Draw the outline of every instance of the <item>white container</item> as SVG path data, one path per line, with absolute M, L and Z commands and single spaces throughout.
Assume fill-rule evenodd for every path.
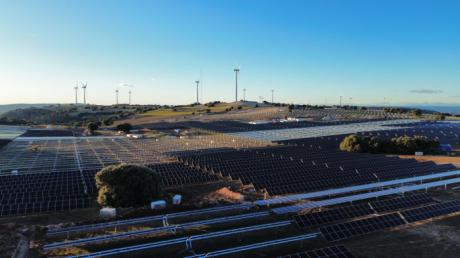
M 182 196 L 180 195 L 174 195 L 172 201 L 173 205 L 179 205 L 181 204 Z
M 100 211 L 100 216 L 103 217 L 115 217 L 116 215 L 116 209 L 114 208 L 102 208 Z
M 158 200 L 160 201 L 155 201 L 151 202 L 150 207 L 155 210 L 160 209 L 164 209 L 166 206 L 166 201 L 162 200 Z
M 424 153 L 422 152 L 415 152 L 415 156 L 424 156 Z

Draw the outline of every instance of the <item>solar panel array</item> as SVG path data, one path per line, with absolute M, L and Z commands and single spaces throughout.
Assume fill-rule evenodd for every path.
M 374 212 L 369 205 L 370 204 L 365 203 L 361 204 L 353 205 L 322 211 L 318 211 L 310 213 L 299 215 L 295 215 L 294 219 L 299 227 L 306 228 L 320 225 L 333 223 L 339 221 L 346 220 L 358 217 L 366 216 L 374 213 Z
M 413 194 L 389 199 L 373 201 L 369 202 L 351 205 L 320 211 L 315 211 L 308 213 L 293 216 L 298 226 L 303 228 L 307 228 L 326 224 L 330 224 L 339 221 L 345 221 L 378 213 L 382 213 L 415 207 L 434 202 L 434 201 L 426 192 L 421 194 Z
M 192 168 L 177 162 L 172 158 L 161 153 L 165 150 L 180 148 L 180 143 L 172 141 L 168 146 L 154 140 L 134 141 L 123 138 L 99 138 L 63 138 L 57 139 L 23 138 L 10 143 L 0 151 L 0 216 L 15 215 L 89 207 L 93 202 L 96 192 L 94 177 L 97 172 L 105 166 L 122 163 L 147 165 L 156 170 L 160 175 L 164 186 L 171 187 L 199 184 L 216 181 L 220 178 L 197 168 Z
M 356 257 L 344 246 L 342 245 L 338 245 L 336 246 L 330 246 L 318 249 L 311 250 L 282 256 L 278 257 L 280 258 L 352 258 Z
M 371 233 L 377 231 L 415 222 L 429 219 L 454 213 L 460 212 L 460 200 L 455 200 L 409 209 L 399 212 L 392 213 L 384 215 L 345 222 L 322 227 L 320 229 L 323 236 L 329 241 L 337 241 Z
M 401 213 L 409 223 L 428 219 L 449 214 L 453 213 L 460 212 L 460 200 L 450 201 L 441 203 L 408 210 Z
M 368 122 L 371 120 L 365 119 L 356 119 L 358 120 L 342 121 L 294 121 L 287 121 L 281 122 L 277 120 L 267 121 L 257 124 L 250 124 L 249 122 L 231 121 L 213 121 L 209 122 L 193 121 L 182 122 L 166 123 L 156 123 L 147 125 L 148 128 L 156 130 L 167 130 L 178 129 L 195 128 L 208 130 L 223 133 L 228 133 L 245 132 L 265 130 L 275 130 L 284 129 L 303 128 L 319 126 L 342 125 L 353 123 Z
M 254 149 L 226 150 L 219 152 L 198 154 L 192 153 L 185 154 L 180 157 L 181 161 L 192 166 L 198 166 L 208 171 L 212 171 L 232 178 L 241 180 L 243 184 L 253 184 L 256 189 L 266 189 L 270 195 L 277 195 L 313 191 L 376 182 L 398 178 L 411 177 L 446 171 L 455 169 L 454 165 L 437 165 L 432 162 L 418 162 L 413 159 L 403 159 L 381 155 L 350 153 L 320 148 L 316 146 L 312 147 L 296 146 L 283 146 L 279 147 L 270 147 Z
M 391 138 L 403 136 L 425 136 L 431 139 L 437 139 L 441 143 L 456 144 L 460 144 L 460 127 L 458 123 L 446 122 L 421 122 L 417 123 L 412 123 L 404 125 L 400 125 L 404 128 L 392 128 L 392 130 L 387 130 L 371 132 L 362 132 L 358 134 L 368 136 L 374 136 L 386 138 Z
M 79 171 L 65 171 L 67 172 L 53 173 L 25 174 L 5 176 L 0 176 L 0 196 L 1 200 L 0 207 L 0 216 L 15 215 L 23 215 L 33 213 L 64 210 L 89 207 L 92 203 L 94 198 L 91 197 L 95 195 L 95 186 L 93 176 L 96 171 L 86 171 L 82 173 Z
M 413 195 L 406 195 L 402 197 L 395 198 L 376 201 L 370 202 L 373 209 L 380 213 L 401 209 L 418 206 L 434 202 L 434 200 L 427 194 L 415 194 Z
M 399 214 L 395 213 L 390 214 L 358 220 L 327 226 L 319 228 L 325 239 L 329 241 L 337 241 L 346 239 L 370 233 L 381 230 L 398 226 L 405 224 L 404 220 L 403 220 Z
M 296 139 L 309 138 L 338 135 L 349 134 L 360 132 L 367 132 L 389 130 L 402 128 L 397 125 L 402 125 L 414 122 L 414 120 L 402 119 L 400 120 L 389 120 L 365 122 L 335 125 L 295 128 L 270 130 L 264 130 L 243 132 L 231 133 L 231 135 L 249 138 L 266 141 L 282 141 Z

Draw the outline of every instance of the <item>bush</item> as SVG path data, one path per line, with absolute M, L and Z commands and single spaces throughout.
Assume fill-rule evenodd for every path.
M 445 120 L 446 116 L 443 114 L 436 114 L 435 119 L 436 120 L 441 120 L 439 121 Z
M 105 126 L 109 126 L 113 124 L 113 122 L 114 122 L 112 118 L 108 118 L 104 120 L 103 123 Z
M 410 111 L 412 112 L 410 113 L 414 116 L 418 116 L 417 117 L 422 115 L 422 111 L 419 109 L 414 109 Z
M 340 150 L 350 152 L 375 153 L 409 154 L 413 154 L 417 151 L 422 151 L 426 153 L 437 153 L 439 146 L 439 142 L 435 140 L 431 140 L 424 136 L 412 136 L 414 137 L 405 136 L 389 139 L 385 139 L 374 137 L 366 137 L 354 135 L 346 136 L 339 146 Z
M 87 124 L 87 128 L 90 133 L 92 133 L 99 128 L 99 127 L 98 123 L 94 122 L 91 122 Z
M 134 165 L 119 164 L 106 167 L 97 173 L 95 177 L 98 194 L 97 201 L 101 206 L 108 207 L 141 207 L 147 205 L 153 200 L 161 196 L 161 177 L 154 171 L 146 167 Z
M 117 129 L 118 131 L 122 131 L 126 133 L 130 132 L 132 129 L 132 125 L 128 123 L 125 123 L 117 125 Z

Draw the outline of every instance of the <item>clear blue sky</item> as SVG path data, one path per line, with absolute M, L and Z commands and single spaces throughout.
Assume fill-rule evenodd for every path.
M 192 103 L 195 99 L 194 80 L 201 78 L 203 82 L 202 101 L 218 100 L 231 101 L 234 97 L 234 65 L 241 65 L 240 86 L 247 89 L 247 99 L 259 100 L 259 95 L 269 101 L 271 88 L 275 89 L 275 101 L 301 103 L 337 103 L 340 95 L 344 96 L 344 101 L 363 104 L 388 102 L 393 103 L 460 103 L 460 1 L 413 1 L 335 0 L 270 1 L 264 0 L 170 1 L 38 1 L 0 1 L 0 104 L 15 103 L 68 103 L 73 101 L 73 87 L 77 81 L 88 81 L 88 102 L 108 105 L 115 101 L 115 88 L 120 87 L 120 101 L 126 102 L 129 88 L 118 86 L 124 83 L 133 85 L 133 103 Z

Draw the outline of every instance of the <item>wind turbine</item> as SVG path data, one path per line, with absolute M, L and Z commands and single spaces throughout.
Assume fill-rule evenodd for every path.
M 78 82 L 74 88 L 75 92 L 75 103 L 77 106 L 78 102 Z
M 243 92 L 243 101 L 246 101 L 246 90 L 244 87 Z
M 271 92 L 271 102 L 274 103 L 274 89 L 272 89 Z
M 198 80 L 195 81 L 196 85 L 196 102 L 198 105 L 199 101 L 199 85 L 200 81 Z
M 84 100 L 84 105 L 86 105 L 86 93 L 87 83 L 82 83 L 83 94 Z
M 116 105 L 118 105 L 118 99 L 119 91 L 117 88 L 115 92 L 116 92 Z
M 130 89 L 128 93 L 129 93 L 129 105 L 131 105 L 131 95 L 132 91 Z
M 238 67 L 234 69 L 235 75 L 235 102 L 238 102 L 238 73 L 240 72 L 240 68 L 238 65 Z

